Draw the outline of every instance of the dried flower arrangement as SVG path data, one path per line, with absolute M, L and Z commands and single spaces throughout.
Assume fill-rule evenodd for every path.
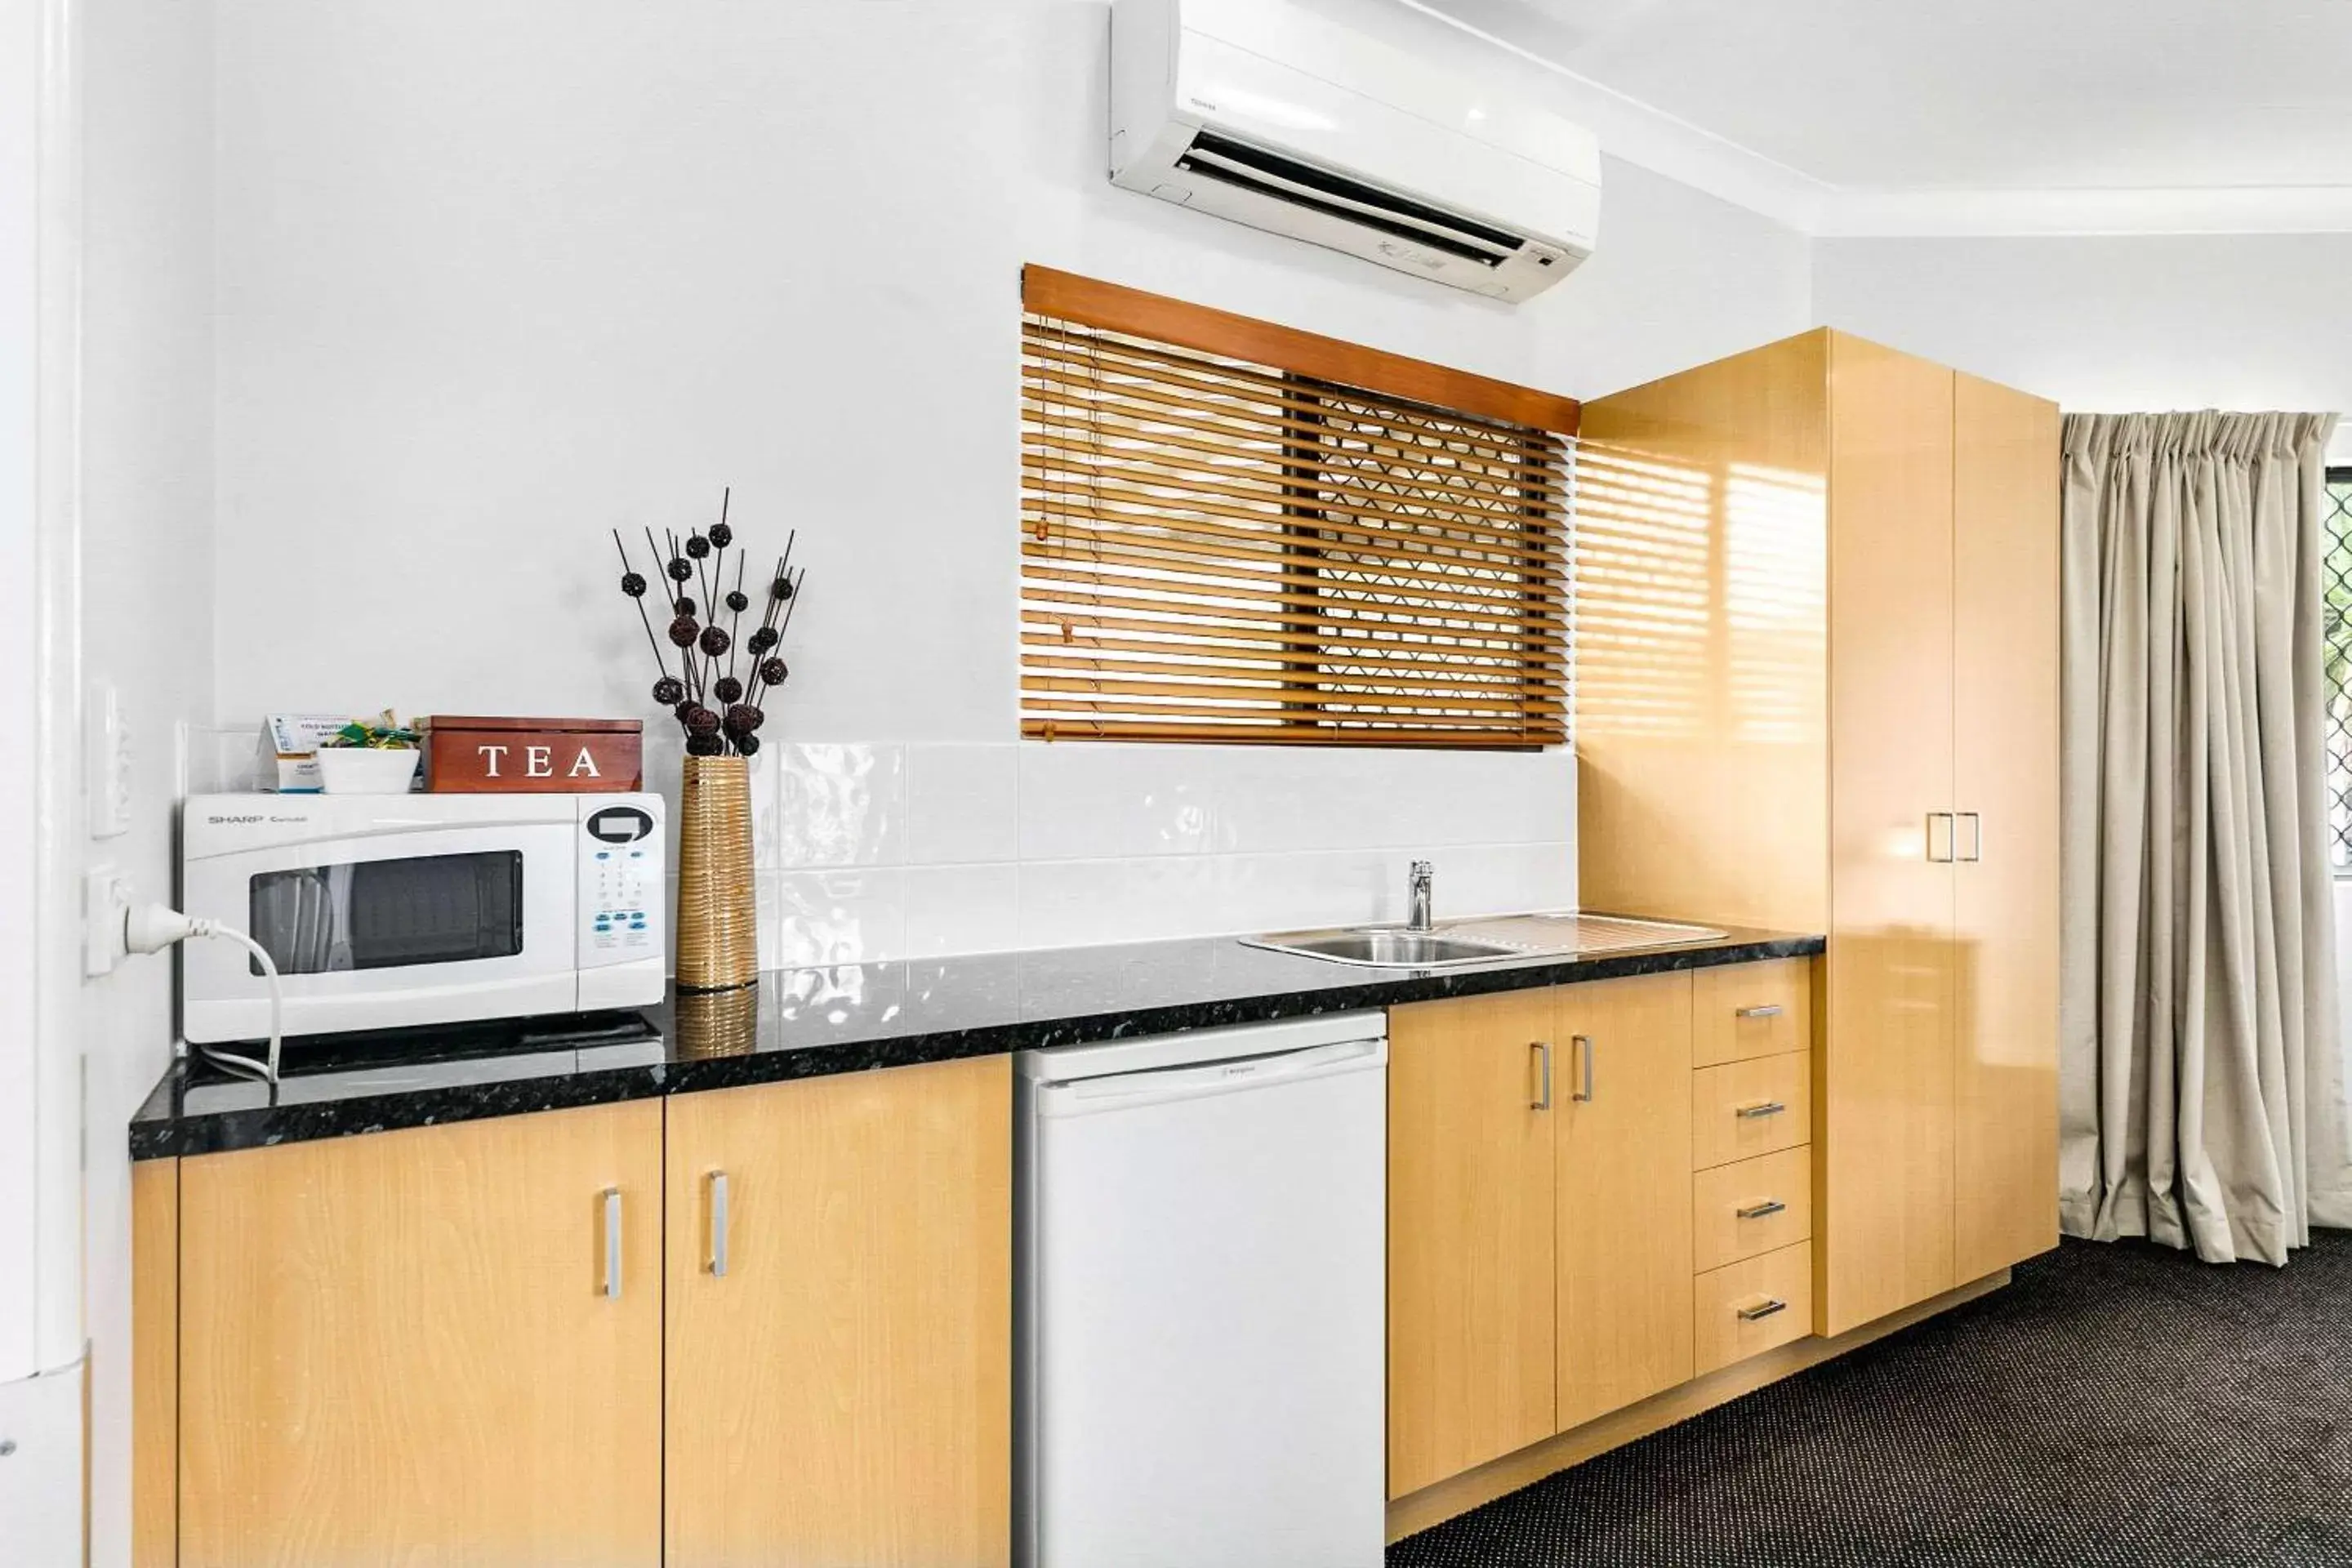
M 727 587 L 726 559 L 736 540 L 728 518 L 732 488 L 723 490 L 720 517 L 708 531 L 690 531 L 683 540 L 666 530 L 667 553 L 656 544 L 652 529 L 646 529 L 646 546 L 660 573 L 671 615 L 665 640 L 677 650 L 679 671 L 673 675 L 663 642 L 645 605 L 650 580 L 634 569 L 617 529 L 613 537 L 623 565 L 620 588 L 636 605 L 659 670 L 651 695 L 680 721 L 689 756 L 754 755 L 759 749 L 766 695 L 786 680 L 790 669 L 778 651 L 801 594 L 806 568 L 794 574 L 791 562 L 796 529 L 768 582 L 758 624 L 747 639 L 740 635 L 740 617 L 753 604 L 744 590 L 745 557 L 738 552 L 733 587 Z M 747 658 L 742 675 L 738 674 L 738 658 Z

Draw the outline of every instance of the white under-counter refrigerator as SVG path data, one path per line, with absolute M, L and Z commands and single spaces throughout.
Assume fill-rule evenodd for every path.
M 1031 1052 L 1015 1058 L 1015 1563 L 1035 1568 L 1377 1568 L 1384 1545 L 1385 1015 L 1364 1012 Z

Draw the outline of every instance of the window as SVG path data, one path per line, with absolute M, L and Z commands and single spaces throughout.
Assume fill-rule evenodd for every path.
M 2325 684 L 2327 699 L 2326 724 L 2332 866 L 2338 874 L 2352 874 L 2352 466 L 2326 469 L 2325 484 L 2328 514 L 2326 530 L 2326 548 L 2322 568 Z
M 1577 405 L 1572 401 L 1032 266 L 1024 271 L 1021 719 L 1023 734 L 1042 739 L 1533 749 L 1569 738 L 1569 529 Z

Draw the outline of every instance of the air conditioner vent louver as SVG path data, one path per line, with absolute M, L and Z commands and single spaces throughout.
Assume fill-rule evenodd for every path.
M 1492 268 L 1524 247 L 1523 239 L 1470 219 L 1401 197 L 1377 187 L 1205 131 L 1194 136 L 1176 165 L 1182 170 L 1411 241 Z

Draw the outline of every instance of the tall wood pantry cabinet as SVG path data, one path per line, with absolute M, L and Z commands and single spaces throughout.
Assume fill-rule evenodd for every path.
M 2059 414 L 2053 404 L 1826 329 L 1803 334 L 1585 405 L 1579 467 L 1578 615 L 1580 894 L 1585 907 L 1828 932 L 1815 1073 L 1816 1330 L 1841 1333 L 2055 1246 L 2059 694 Z

